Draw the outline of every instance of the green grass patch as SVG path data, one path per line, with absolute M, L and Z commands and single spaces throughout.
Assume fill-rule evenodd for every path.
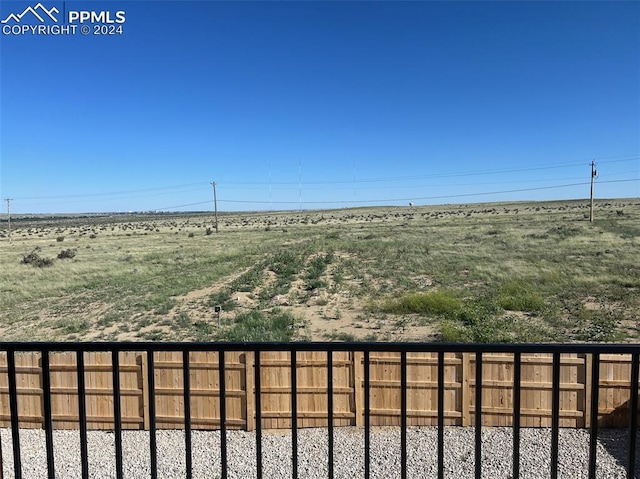
M 397 299 L 386 300 L 379 309 L 383 312 L 393 314 L 408 314 L 435 315 L 444 317 L 455 318 L 463 308 L 463 304 L 461 300 L 451 292 L 445 291 L 435 291 L 423 293 L 413 293 L 407 294 Z
M 505 283 L 500 289 L 497 295 L 497 302 L 500 307 L 506 310 L 528 312 L 541 312 L 545 307 L 545 300 L 542 294 L 538 292 L 534 286 L 529 282 L 522 280 L 512 280 Z

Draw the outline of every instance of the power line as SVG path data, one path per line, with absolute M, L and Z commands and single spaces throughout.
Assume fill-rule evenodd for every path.
M 521 168 L 509 168 L 450 173 L 414 175 L 408 176 L 369 178 L 353 178 L 346 180 L 331 180 L 302 182 L 300 176 L 297 182 L 233 182 L 225 183 L 225 187 L 231 188 L 235 185 L 241 187 L 267 185 L 297 186 L 298 191 L 301 185 L 327 185 L 376 183 L 381 182 L 414 181 L 428 179 L 435 179 L 479 176 L 534 171 L 540 171 L 565 168 L 572 166 L 584 166 L 584 161 L 577 161 L 558 164 L 551 164 Z M 211 185 L 205 182 L 198 182 L 185 184 L 117 191 L 97 193 L 82 193 L 67 195 L 56 195 L 25 197 L 18 197 L 14 199 L 22 201 L 43 200 L 74 199 L 108 197 L 114 196 L 144 194 L 148 197 L 150 192 L 157 192 L 154 196 L 165 194 L 160 192 L 169 192 L 173 190 L 198 186 L 199 188 L 190 189 L 183 192 L 203 190 Z M 622 156 L 604 157 L 602 159 L 598 159 L 599 163 L 616 163 L 640 160 L 640 156 L 626 155 Z M 119 197 L 119 199 L 126 199 L 135 198 L 136 196 Z
M 109 196 L 116 196 L 124 194 L 129 194 L 146 193 L 154 191 L 172 190 L 199 185 L 202 188 L 200 188 L 185 191 L 196 191 L 203 188 L 206 183 L 191 183 L 193 184 L 178 185 L 162 187 L 156 187 L 133 190 L 129 190 L 113 192 L 95 193 L 87 193 L 68 195 L 41 196 L 35 197 L 19 197 L 14 199 L 22 201 L 33 200 L 69 199 L 78 198 L 87 198 Z M 119 198 L 122 199 L 127 199 L 132 197 Z M 157 196 L 163 193 L 156 193 Z
M 397 177 L 364 178 L 360 179 L 313 181 L 304 182 L 303 185 L 328 185 L 341 184 L 364 183 L 385 182 L 448 178 L 490 175 L 545 170 L 566 168 L 572 166 L 584 166 L 585 161 L 576 162 L 543 166 L 520 168 L 503 169 L 481 170 L 473 172 L 462 172 L 452 173 L 416 175 Z M 230 182 L 225 185 L 265 185 L 265 182 Z M 640 157 L 636 157 L 612 161 L 602 161 L 606 163 L 613 163 L 631 161 L 639 161 Z M 298 185 L 298 182 L 271 182 L 272 185 Z
M 361 204 L 395 202 L 400 202 L 456 198 L 470 197 L 534 191 L 564 188 L 589 185 L 589 182 L 576 183 L 541 187 L 516 189 L 474 193 L 470 193 L 450 195 L 439 195 L 418 197 L 392 198 L 364 200 L 359 200 L 354 203 Z M 346 204 L 355 201 L 346 199 L 338 201 L 304 201 L 303 204 Z M 218 200 L 221 202 L 228 203 L 261 204 L 267 203 L 263 201 L 241 200 Z M 635 181 L 640 181 L 640 178 L 632 179 L 603 181 L 599 183 L 615 183 Z M 295 204 L 298 202 L 292 201 L 276 201 L 275 204 Z

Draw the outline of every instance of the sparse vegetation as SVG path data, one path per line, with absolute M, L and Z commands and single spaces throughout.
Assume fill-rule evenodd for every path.
M 38 253 L 39 248 L 35 248 L 33 251 L 23 257 L 21 261 L 22 264 L 28 264 L 37 267 L 41 268 L 51 266 L 53 265 L 54 261 L 52 258 L 47 258 L 41 257 Z
M 297 336 L 298 322 L 292 313 L 278 310 L 274 310 L 269 315 L 259 311 L 252 311 L 245 313 L 238 314 L 235 319 L 231 327 L 222 331 L 218 334 L 217 339 L 225 341 L 243 342 L 250 341 L 266 341 L 287 342 L 296 339 Z
M 0 329 L 6 339 L 149 340 L 239 340 L 246 338 L 333 339 L 480 341 L 640 341 L 640 271 L 636 253 L 640 244 L 640 200 L 598 201 L 596 222 L 583 218 L 589 207 L 585 202 L 526 203 L 402 208 L 368 208 L 314 212 L 220 214 L 220 233 L 213 236 L 210 215 L 161 215 L 109 217 L 12 218 L 12 245 L 8 241 L 4 222 L 0 225 Z M 222 305 L 220 329 L 213 308 Z M 70 248 L 55 247 L 62 241 Z
M 65 249 L 67 250 L 62 250 L 57 256 L 58 259 L 71 259 L 75 257 L 76 253 L 73 249 Z

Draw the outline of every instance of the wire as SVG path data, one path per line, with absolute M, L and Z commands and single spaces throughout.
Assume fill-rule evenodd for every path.
M 22 201 L 33 200 L 69 199 L 74 198 L 87 198 L 107 196 L 117 196 L 123 194 L 129 194 L 144 193 L 154 191 L 172 190 L 189 187 L 197 185 L 199 186 L 208 185 L 208 183 L 190 183 L 192 184 L 177 185 L 162 187 L 157 187 L 132 190 L 128 190 L 115 192 L 95 193 L 49 196 L 27 197 L 23 197 L 15 198 Z M 195 189 L 186 191 L 196 191 Z M 124 200 L 128 198 L 120 198 Z
M 394 198 L 365 200 L 319 201 L 275 201 L 269 202 L 263 201 L 241 200 L 218 200 L 218 202 L 230 203 L 273 204 L 351 204 L 355 203 L 360 204 L 375 203 L 416 201 L 437 199 L 460 198 L 464 197 L 481 196 L 502 194 L 546 190 L 589 185 L 589 182 L 576 183 L 543 187 L 517 189 L 497 191 L 448 195 L 439 195 L 420 197 Z M 597 183 L 615 183 L 635 181 L 640 181 L 640 178 L 633 179 L 600 181 Z

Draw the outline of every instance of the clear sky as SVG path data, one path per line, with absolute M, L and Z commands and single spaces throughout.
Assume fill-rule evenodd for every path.
M 596 198 L 640 197 L 640 2 L 358 2 L 78 1 L 40 1 L 48 11 L 56 7 L 60 24 L 84 26 L 68 22 L 70 11 L 108 11 L 111 21 L 122 10 L 126 21 L 102 27 L 122 27 L 122 33 L 113 35 L 90 35 L 14 34 L 16 25 L 41 25 L 30 11 L 18 21 L 10 17 L 39 2 L 0 2 L 0 16 L 10 34 L 0 34 L 0 198 L 12 198 L 11 211 L 18 213 L 154 210 L 180 211 L 212 209 L 212 181 L 216 181 L 219 210 L 309 209 L 372 205 L 434 204 L 494 201 L 589 198 L 590 160 L 597 162 Z

